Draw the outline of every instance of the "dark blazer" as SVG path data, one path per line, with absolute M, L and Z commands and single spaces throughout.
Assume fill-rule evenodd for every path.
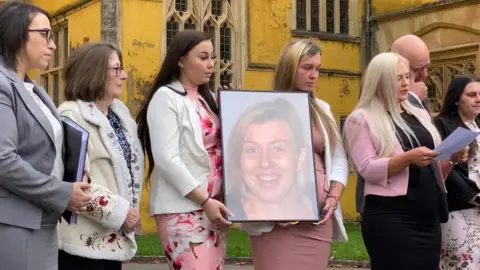
M 359 173 L 357 173 L 357 177 L 356 194 L 355 193 L 356 201 L 356 211 L 361 214 L 363 214 L 365 202 L 364 193 L 365 180 L 364 179 Z M 425 109 L 425 108 L 413 95 L 409 93 L 408 95 L 408 99 L 411 104 L 416 107 L 421 109 Z
M 455 211 L 477 207 L 467 202 L 480 193 L 480 191 L 475 182 L 468 178 L 468 163 L 463 163 L 455 165 L 455 166 L 447 177 L 445 182 L 447 191 L 447 198 L 450 212 Z M 453 115 L 451 116 L 442 116 L 436 117 L 433 121 L 443 139 L 449 136 L 456 128 L 461 127 L 468 128 L 463 122 L 458 115 Z

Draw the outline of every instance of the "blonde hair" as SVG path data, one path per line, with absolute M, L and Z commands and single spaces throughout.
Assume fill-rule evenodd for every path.
M 364 118 L 367 114 L 373 124 L 370 131 L 372 135 L 378 139 L 379 144 L 378 157 L 387 157 L 394 151 L 397 135 L 395 125 L 399 127 L 407 136 L 410 142 L 416 141 L 418 143 L 417 138 L 412 130 L 400 115 L 400 111 L 398 105 L 396 86 L 397 75 L 396 73 L 398 61 L 405 61 L 406 65 L 409 66 L 408 60 L 397 54 L 392 52 L 386 52 L 375 56 L 371 61 L 366 70 L 359 101 L 351 115 L 357 115 Z M 432 137 L 436 146 L 440 143 L 441 138 L 435 126 L 429 121 L 417 116 L 415 112 L 415 108 L 407 99 L 400 104 L 406 112 L 415 116 L 422 125 L 428 130 Z
M 283 48 L 275 70 L 273 82 L 273 90 L 280 91 L 295 91 L 295 81 L 297 69 L 300 60 L 309 58 L 322 53 L 321 48 L 311 40 L 307 39 L 303 39 L 290 42 Z M 321 124 L 322 122 L 328 136 L 331 152 L 333 154 L 338 132 L 336 125 L 326 112 L 322 110 L 316 101 L 313 93 L 310 93 L 310 114 L 315 128 L 320 131 Z

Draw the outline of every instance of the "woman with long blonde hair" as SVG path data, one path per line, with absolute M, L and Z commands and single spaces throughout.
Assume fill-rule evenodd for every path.
M 344 127 L 345 137 L 350 155 L 359 173 L 365 180 L 365 207 L 363 216 L 362 233 L 366 247 L 370 257 L 372 269 L 414 269 L 431 270 L 438 269 L 441 239 L 440 218 L 445 209 L 441 202 L 441 194 L 445 192 L 444 175 L 448 174 L 452 168 L 451 164 L 462 161 L 463 151 L 452 156 L 451 161 L 437 161 L 433 159 L 440 154 L 432 150 L 441 140 L 439 133 L 431 122 L 429 114 L 424 110 L 415 107 L 407 100 L 411 73 L 408 61 L 399 55 L 391 52 L 380 54 L 373 58 L 365 73 L 363 88 L 358 104 L 346 121 Z
M 339 133 L 328 104 L 321 100 L 315 98 L 313 94 L 319 74 L 321 63 L 321 49 L 314 41 L 306 39 L 290 42 L 282 51 L 274 74 L 273 89 L 277 91 L 305 91 L 310 93 L 310 107 L 312 122 L 313 145 L 319 206 L 321 218 L 319 223 L 305 222 L 277 223 L 254 223 L 242 224 L 243 229 L 249 231 L 255 270 L 273 269 L 280 270 L 326 269 L 329 261 L 331 245 L 334 239 L 338 241 L 346 241 L 347 237 L 343 223 L 342 213 L 339 202 L 347 182 L 348 172 L 348 163 Z

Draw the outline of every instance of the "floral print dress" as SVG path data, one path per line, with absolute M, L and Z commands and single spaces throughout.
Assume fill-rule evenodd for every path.
M 170 270 L 221 270 L 225 259 L 226 246 L 227 228 L 221 229 L 214 229 L 203 211 L 199 210 L 194 212 L 156 215 L 157 230 L 161 240 L 168 262 Z M 212 198 L 223 201 L 222 186 L 221 150 L 219 124 L 218 119 L 208 108 L 205 101 L 198 95 L 195 106 L 200 120 L 202 129 L 204 146 L 209 156 L 212 169 L 208 177 L 208 185 L 207 190 Z
M 440 265 L 440 269 L 444 270 L 451 269 L 459 269 L 476 270 L 480 269 L 480 209 L 476 207 L 474 208 L 451 212 L 449 220 L 446 224 L 442 224 L 442 248 Z M 470 158 L 468 162 L 469 172 L 469 178 L 476 182 L 477 186 L 480 187 L 480 151 L 475 156 Z M 464 123 L 473 131 L 480 131 L 479 127 L 474 123 Z M 476 137 L 476 142 L 480 147 L 480 138 Z

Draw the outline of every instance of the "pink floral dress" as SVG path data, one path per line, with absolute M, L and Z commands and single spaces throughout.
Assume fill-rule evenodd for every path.
M 225 259 L 227 230 L 214 229 L 203 211 L 199 210 L 194 212 L 156 215 L 157 230 L 168 261 L 170 270 L 221 270 Z M 210 110 L 202 98 L 198 97 L 195 105 L 202 127 L 204 145 L 210 159 L 212 170 L 208 176 L 208 185 L 207 189 L 211 197 L 223 202 L 222 186 L 221 149 L 218 119 Z

